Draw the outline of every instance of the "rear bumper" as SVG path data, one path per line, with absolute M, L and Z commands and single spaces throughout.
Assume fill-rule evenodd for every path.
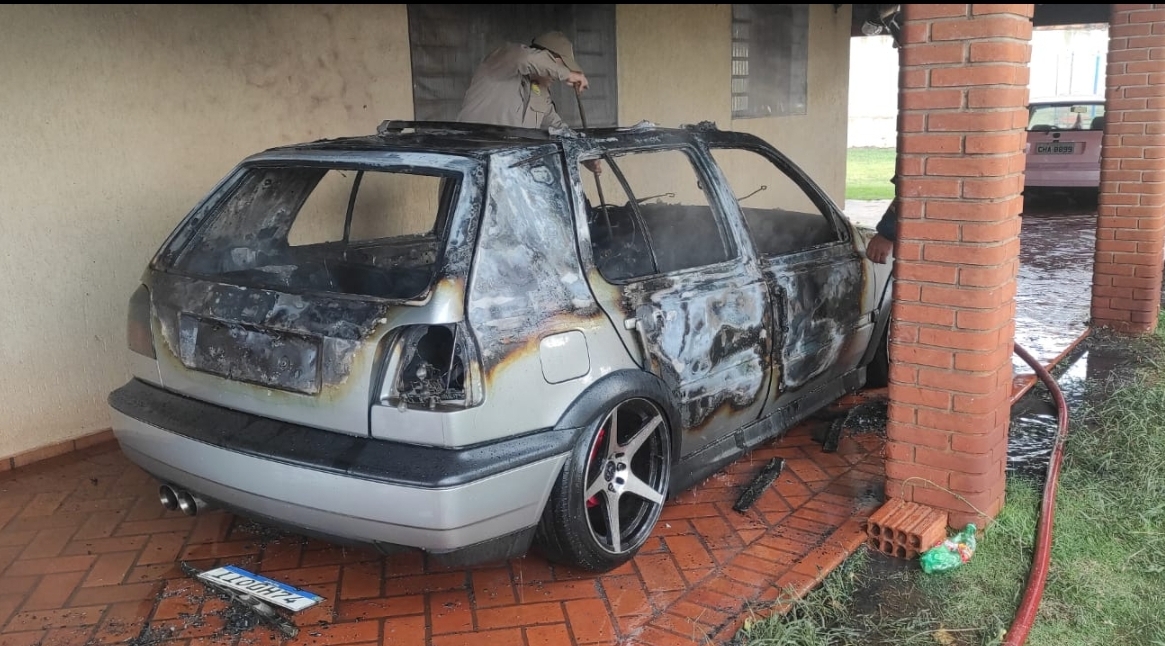
M 1025 172 L 1025 187 L 1050 188 L 1054 187 L 1075 188 L 1098 188 L 1100 183 L 1100 176 L 1099 165 L 1093 168 L 1081 170 L 1071 169 L 1066 170 L 1060 169 L 1053 170 L 1029 167 Z
M 473 448 L 455 450 L 413 446 L 322 431 L 246 414 L 197 401 L 134 380 L 110 395 L 114 431 L 126 456 L 155 477 L 187 490 L 211 503 L 312 533 L 361 543 L 414 547 L 437 553 L 462 551 L 519 535 L 528 542 L 529 529 L 535 526 L 574 439 L 574 430 L 549 430 Z

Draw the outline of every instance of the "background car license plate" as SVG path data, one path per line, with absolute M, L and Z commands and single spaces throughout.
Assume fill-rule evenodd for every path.
M 1076 142 L 1066 142 L 1062 143 L 1047 143 L 1037 144 L 1035 154 L 1074 154 L 1076 149 Z
M 199 577 L 220 585 L 233 589 L 295 612 L 308 608 L 320 602 L 322 597 L 280 582 L 228 565 L 199 573 Z

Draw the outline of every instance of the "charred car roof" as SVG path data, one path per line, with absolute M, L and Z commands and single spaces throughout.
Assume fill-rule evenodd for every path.
M 463 155 L 477 157 L 500 151 L 527 148 L 585 136 L 594 139 L 620 140 L 625 143 L 657 143 L 662 140 L 681 141 L 690 140 L 693 131 L 715 130 L 715 125 L 708 122 L 679 128 L 664 128 L 645 121 L 629 127 L 610 127 L 581 130 L 562 129 L 548 132 L 543 130 L 468 123 L 409 121 L 390 121 L 381 122 L 376 135 L 328 139 L 273 148 L 253 156 L 252 159 L 278 154 L 301 152 L 348 151 L 370 152 L 396 150 L 410 150 Z

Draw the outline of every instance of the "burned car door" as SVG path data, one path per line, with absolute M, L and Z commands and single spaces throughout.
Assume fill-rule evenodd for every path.
M 713 158 L 730 183 L 751 237 L 771 294 L 776 325 L 773 384 L 769 399 L 775 409 L 800 398 L 807 391 L 846 375 L 859 365 L 874 328 L 874 307 L 867 296 L 868 271 L 842 215 L 818 187 L 784 156 L 754 136 L 715 132 L 707 134 Z
M 681 458 L 733 433 L 738 428 L 758 418 L 768 389 L 769 309 L 766 282 L 753 261 L 741 253 L 742 226 L 727 221 L 721 202 L 727 193 L 708 190 L 707 163 L 689 146 L 676 145 L 666 148 L 607 151 L 599 177 L 583 165 L 573 168 L 584 190 L 575 200 L 586 219 L 583 255 L 590 258 L 589 279 L 599 301 L 628 344 L 632 356 L 643 359 L 643 368 L 659 376 L 669 388 L 681 415 Z

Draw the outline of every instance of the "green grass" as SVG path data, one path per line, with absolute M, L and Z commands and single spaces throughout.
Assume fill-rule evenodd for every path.
M 854 607 L 865 588 L 874 583 L 881 586 L 896 585 L 907 588 L 909 584 L 908 574 L 902 573 L 888 575 L 870 573 L 868 565 L 868 553 L 863 549 L 848 559 L 803 599 L 798 600 L 790 593 L 774 603 L 781 604 L 792 602 L 793 608 L 784 616 L 776 620 L 764 618 L 762 609 L 751 610 L 733 643 L 754 646 L 925 646 L 933 646 L 933 617 L 926 611 L 913 615 L 878 612 L 855 612 Z
M 1135 355 L 1140 368 L 1124 380 L 1085 384 L 1085 405 L 1073 409 L 1057 499 L 1051 567 L 1036 622 L 1026 643 L 1031 646 L 1165 646 L 1165 334 L 1138 341 L 1096 334 L 1088 341 L 1091 355 L 1104 352 L 1105 345 Z M 749 646 L 795 646 L 928 643 L 986 646 L 1000 643 L 1013 618 L 1029 569 L 1042 486 L 1015 478 L 1008 483 L 1006 507 L 986 531 L 971 562 L 951 572 L 926 576 L 913 567 L 873 591 L 861 589 L 863 579 L 886 578 L 880 574 L 867 572 L 869 556 L 857 554 L 784 617 L 750 621 L 737 640 Z M 878 596 L 883 609 L 871 612 L 869 596 Z M 906 603 L 886 601 L 887 588 Z
M 869 200 L 894 199 L 894 186 L 889 182 L 895 171 L 895 148 L 848 148 L 847 153 L 847 164 L 845 196 L 847 200 Z

